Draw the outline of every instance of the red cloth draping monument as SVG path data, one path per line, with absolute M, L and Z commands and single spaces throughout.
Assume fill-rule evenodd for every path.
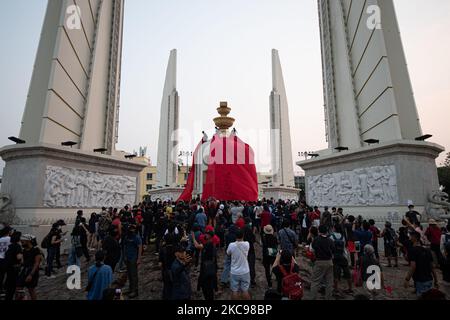
M 207 163 L 208 167 L 203 187 L 202 200 L 206 200 L 211 197 L 220 200 L 229 201 L 233 200 L 248 201 L 257 201 L 258 197 L 258 186 L 256 168 L 254 158 L 254 153 L 251 147 L 240 139 L 234 134 L 227 137 L 221 137 L 217 134 L 210 140 L 210 155 Z M 189 201 L 192 199 L 193 188 L 196 172 L 196 168 L 195 164 L 198 159 L 194 156 L 192 169 L 188 178 L 186 188 L 178 200 Z M 197 151 L 204 141 L 198 145 L 194 154 L 197 155 Z

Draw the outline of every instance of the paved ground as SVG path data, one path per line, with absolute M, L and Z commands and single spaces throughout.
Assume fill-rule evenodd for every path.
M 161 276 L 157 263 L 157 257 L 153 252 L 153 247 L 149 245 L 143 257 L 143 263 L 140 268 L 139 273 L 139 300 L 153 300 L 161 298 L 162 287 Z M 41 277 L 37 291 L 39 300 L 85 300 L 85 294 L 84 290 L 68 290 L 66 284 L 67 277 L 65 273 L 65 269 L 60 269 L 55 279 L 48 279 L 44 276 Z M 373 299 L 382 300 L 411 300 L 416 299 L 411 286 L 408 290 L 403 288 L 403 281 L 407 271 L 407 267 L 402 265 L 405 262 L 400 257 L 400 268 L 383 267 L 386 285 L 392 287 L 392 292 L 389 293 L 384 290 L 380 290 L 377 294 L 372 296 Z M 257 260 L 256 263 L 257 286 L 251 290 L 252 297 L 259 300 L 263 299 L 267 286 L 264 274 L 264 270 L 261 260 L 261 247 L 256 243 Z M 299 260 L 301 268 L 301 276 L 306 280 L 305 299 L 310 299 L 310 294 L 308 284 L 311 272 L 311 262 L 300 254 Z M 192 280 L 192 287 L 194 291 L 193 299 L 198 300 L 204 299 L 201 292 L 195 291 L 199 271 L 191 270 Z M 215 297 L 220 300 L 225 300 L 229 299 L 231 293 L 229 289 L 223 289 Z M 86 271 L 87 265 L 83 260 L 82 265 L 82 288 L 85 288 L 87 284 L 87 278 Z M 345 295 L 343 293 L 341 297 L 334 297 L 334 299 L 341 299 L 350 300 L 354 299 L 354 295 Z M 220 266 L 223 260 L 224 252 L 222 249 L 219 253 L 219 276 L 222 270 Z M 362 288 L 355 288 L 355 294 L 362 293 L 370 296 L 366 290 Z M 342 290 L 346 288 L 346 285 L 343 281 L 340 286 Z M 386 265 L 385 259 L 381 257 L 382 265 Z M 440 279 L 443 278 L 439 270 L 438 275 Z M 116 273 L 115 278 L 120 277 L 120 273 Z

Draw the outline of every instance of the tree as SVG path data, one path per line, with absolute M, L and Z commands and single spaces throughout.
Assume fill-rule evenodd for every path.
M 438 173 L 439 181 L 440 185 L 444 186 L 444 192 L 449 193 L 450 193 L 450 151 L 447 155 L 446 159 L 445 159 L 442 167 L 438 168 Z
M 443 167 L 445 167 L 450 168 L 450 151 L 449 154 L 448 152 L 445 161 L 444 159 Z

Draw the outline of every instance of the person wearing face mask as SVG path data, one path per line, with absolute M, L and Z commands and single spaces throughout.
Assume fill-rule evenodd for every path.
M 25 298 L 20 296 L 20 292 L 24 293 L 23 292 L 24 288 L 27 288 L 29 293 L 32 300 L 37 300 L 37 295 L 35 289 L 37 287 L 39 278 L 39 268 L 42 258 L 42 254 L 40 250 L 37 246 L 33 245 L 34 241 L 34 236 L 27 234 L 21 236 L 21 241 L 23 250 L 22 254 L 23 258 L 23 262 L 21 271 L 18 278 L 17 285 L 18 299 L 19 300 Z
M 49 241 L 47 249 L 47 267 L 46 265 L 45 275 L 49 278 L 54 278 L 56 277 L 52 274 L 53 272 L 53 263 L 56 257 L 56 255 L 60 248 L 62 242 L 63 242 L 61 230 L 61 225 L 57 223 L 53 224 L 52 228 L 48 236 L 47 235 Z

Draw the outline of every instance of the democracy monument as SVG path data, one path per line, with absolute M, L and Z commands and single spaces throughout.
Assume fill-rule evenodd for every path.
M 432 136 L 423 133 L 420 123 L 394 8 L 393 0 L 367 1 L 339 1 L 319 0 L 319 11 L 321 38 L 326 128 L 326 136 L 329 147 L 314 154 L 312 159 L 298 163 L 305 171 L 307 200 L 312 205 L 345 207 L 346 212 L 376 216 L 402 214 L 408 204 L 414 204 L 418 211 L 424 212 L 426 207 L 437 209 L 426 213 L 438 220 L 450 207 L 444 200 L 445 195 L 440 192 L 435 160 L 444 149 L 439 145 L 425 141 Z M 380 11 L 380 24 L 370 26 L 366 23 L 369 5 L 377 5 Z
M 115 149 L 118 137 L 124 0 L 93 0 L 76 2 L 80 9 L 81 29 L 69 27 L 67 7 L 71 1 L 49 0 L 19 136 L 9 138 L 17 144 L 0 148 L 0 156 L 6 162 L 0 194 L 0 219 L 18 225 L 41 226 L 62 218 L 70 220 L 77 209 L 97 211 L 102 206 L 118 207 L 139 202 L 137 190 L 139 173 L 146 165 Z M 312 159 L 296 163 L 305 170 L 307 203 L 311 205 L 343 207 L 347 212 L 371 216 L 384 216 L 402 213 L 409 202 L 435 219 L 446 217 L 450 205 L 439 190 L 435 160 L 444 149 L 439 145 L 426 141 L 431 137 L 422 132 L 392 0 L 353 1 L 349 0 L 318 0 L 322 51 L 327 149 L 311 154 Z M 189 200 L 197 196 L 206 199 L 211 196 L 223 200 L 257 200 L 258 194 L 253 151 L 250 146 L 239 139 L 234 129 L 230 132 L 235 120 L 227 115 L 232 111 L 224 101 L 218 109 L 220 116 L 215 119 L 216 133 L 210 140 L 205 133 L 194 154 L 194 162 L 187 186 L 183 188 L 177 184 L 177 166 L 179 115 L 179 97 L 176 84 L 176 50 L 171 50 L 162 98 L 157 163 L 157 188 L 150 193 L 153 198 Z M 298 190 L 294 189 L 294 178 L 287 98 L 278 51 L 272 50 L 272 90 L 269 103 L 272 182 L 262 190 L 266 198 L 298 200 Z M 230 166 L 203 160 L 220 158 L 219 145 L 229 145 L 243 153 L 234 154 Z M 376 5 L 380 11 L 380 22 L 370 28 L 367 23 L 369 6 Z M 229 178 L 243 175 L 243 184 L 234 190 Z M 225 152 L 222 160 L 229 161 Z

